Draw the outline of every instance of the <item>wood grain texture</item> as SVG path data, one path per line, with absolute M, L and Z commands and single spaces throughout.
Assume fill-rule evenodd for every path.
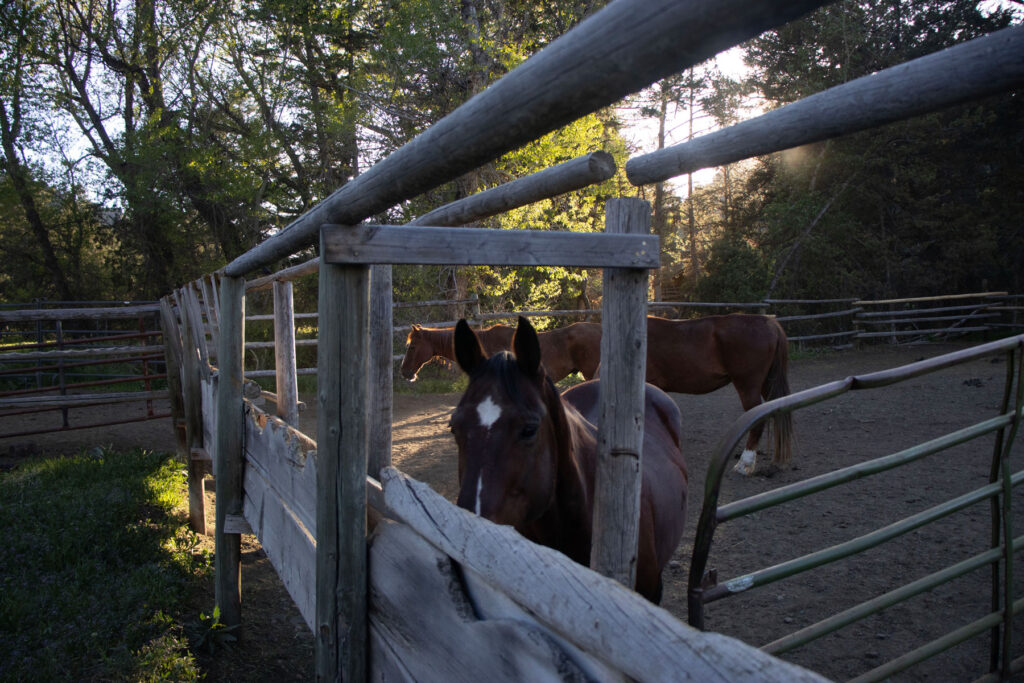
M 659 266 L 659 243 L 657 237 L 650 235 L 609 235 L 601 233 L 581 233 L 542 231 L 368 225 L 354 226 L 324 226 L 325 246 L 321 258 L 330 263 L 403 264 L 449 264 L 472 265 L 612 267 L 649 268 Z
M 578 681 L 595 680 L 561 645 L 551 632 L 532 619 L 501 616 L 481 617 L 463 588 L 459 569 L 449 558 L 426 542 L 407 526 L 395 523 L 383 523 L 376 528 L 371 547 L 371 578 L 373 599 L 371 606 L 371 658 L 374 664 L 373 680 L 389 680 L 396 663 L 400 666 L 398 680 L 463 682 Z
M 377 478 L 382 467 L 391 466 L 393 406 L 393 379 L 394 365 L 393 356 L 394 342 L 392 269 L 390 265 L 372 266 L 370 280 L 371 294 L 369 328 L 370 332 L 369 395 L 369 446 L 367 470 L 370 476 Z
M 313 443 L 277 418 L 266 415 L 251 405 L 247 405 L 246 432 L 246 454 L 244 514 L 274 567 L 310 629 L 314 630 L 315 618 L 316 557 L 315 529 L 306 522 L 311 513 L 316 476 L 315 466 L 316 452 L 309 450 Z M 308 507 L 299 509 L 292 503 L 296 500 Z M 294 496 L 295 489 L 303 491 L 303 495 Z
M 433 210 L 412 221 L 409 225 L 440 226 L 455 226 L 464 225 L 548 198 L 568 193 L 611 178 L 617 169 L 614 160 L 608 152 L 596 151 L 461 199 Z
M 366 587 L 366 482 L 368 441 L 369 267 L 323 265 L 319 274 L 319 291 L 318 400 L 319 404 L 317 436 L 318 456 L 316 598 L 316 671 L 319 680 L 364 680 L 366 675 L 367 602 Z
M 722 165 L 870 128 L 1012 89 L 1024 84 L 1024 27 L 1011 27 L 817 93 L 763 115 L 677 145 L 631 159 L 626 164 L 627 178 L 635 185 L 653 183 L 701 169 Z
M 159 303 L 117 307 L 46 309 L 19 310 L 13 311 L 0 311 L 0 323 L 47 321 L 87 320 L 120 319 L 138 318 L 159 313 Z
M 665 76 L 681 71 L 768 29 L 782 24 L 828 2 L 819 0 L 618 0 L 587 18 L 479 94 L 347 184 L 277 234 L 230 262 L 222 272 L 237 277 L 290 255 L 315 242 L 320 226 L 326 223 L 352 225 L 450 180 L 565 124 L 615 102 Z
M 225 532 L 225 522 L 228 515 L 242 515 L 244 420 L 242 392 L 243 384 L 244 303 L 244 281 L 240 278 L 222 278 L 220 292 L 221 330 L 216 398 L 217 420 L 215 470 L 216 481 L 215 534 L 215 600 L 220 609 L 222 622 L 228 626 L 241 624 L 241 589 L 240 582 L 241 540 L 239 534 Z
M 642 447 L 645 406 L 644 387 L 646 352 L 647 270 L 604 269 L 603 284 L 601 355 L 601 397 L 593 517 L 593 537 L 590 566 L 596 571 L 632 588 L 636 581 L 641 493 Z M 647 234 L 650 228 L 650 207 L 645 200 L 626 198 L 606 201 L 606 233 Z
M 554 550 L 527 542 L 510 527 L 495 525 L 449 503 L 430 488 L 390 468 L 381 473 L 387 506 L 395 515 L 442 552 L 473 571 L 533 615 L 542 625 L 626 675 L 641 681 L 823 681 L 819 675 L 777 659 L 739 641 L 717 634 L 697 631 L 613 581 L 575 563 Z
M 298 395 L 296 365 L 296 351 L 293 289 L 291 282 L 279 282 L 275 281 L 273 285 L 274 317 L 274 338 L 276 381 L 276 412 L 285 422 L 297 426 L 299 422 Z

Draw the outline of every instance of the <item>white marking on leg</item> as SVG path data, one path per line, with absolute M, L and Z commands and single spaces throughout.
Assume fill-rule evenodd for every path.
M 475 512 L 479 517 L 481 510 L 481 495 L 483 483 L 482 480 L 482 472 L 478 478 L 477 488 L 476 493 L 476 497 Z
M 734 469 L 737 472 L 746 475 L 750 475 L 754 472 L 756 464 L 756 451 L 748 449 L 744 449 L 739 460 Z
M 489 395 L 484 401 L 477 405 L 477 411 L 481 426 L 488 429 L 498 420 L 501 414 L 501 409 L 493 400 Z

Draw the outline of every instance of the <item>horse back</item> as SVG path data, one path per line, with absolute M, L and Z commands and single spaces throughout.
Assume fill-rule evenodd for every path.
M 643 473 L 645 494 L 657 499 L 659 505 L 678 512 L 681 500 L 685 510 L 685 496 L 688 474 L 681 448 L 681 413 L 675 402 L 662 390 L 650 384 L 645 384 L 645 420 L 643 438 Z M 600 380 L 593 380 L 570 387 L 562 395 L 564 400 L 595 428 L 599 421 L 600 413 L 599 396 Z
M 682 418 L 678 406 L 664 391 L 650 384 L 645 384 L 645 418 L 643 444 L 640 534 L 638 549 L 640 555 L 638 569 L 643 576 L 638 576 L 638 591 L 646 583 L 648 592 L 653 592 L 652 583 L 660 583 L 660 573 L 676 549 L 684 531 L 688 485 L 688 472 L 680 446 Z M 571 387 L 563 393 L 563 399 L 593 426 L 598 424 L 600 408 L 599 403 L 600 380 L 594 380 Z M 596 468 L 596 449 L 587 456 L 590 461 L 581 463 L 593 489 L 593 479 Z

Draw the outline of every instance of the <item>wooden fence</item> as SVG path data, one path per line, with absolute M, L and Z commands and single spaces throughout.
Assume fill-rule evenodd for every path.
M 955 340 L 969 334 L 1001 336 L 1024 330 L 1024 307 L 1018 304 L 1024 297 L 1000 291 L 885 300 L 839 299 L 767 299 L 760 302 L 720 302 L 648 301 L 649 314 L 678 319 L 732 312 L 772 314 L 783 326 L 791 343 L 804 347 L 850 348 L 865 343 L 913 344 Z M 247 341 L 246 351 L 275 350 L 270 363 L 261 364 L 255 354 L 249 357 L 258 364 L 246 371 L 246 378 L 278 377 L 278 387 L 295 387 L 293 377 L 316 374 L 315 363 L 296 366 L 296 348 L 317 346 L 317 337 L 298 338 L 295 326 L 317 326 L 317 312 L 294 313 L 291 301 L 291 279 L 315 274 L 316 270 L 281 273 L 274 286 L 273 313 L 246 315 L 246 324 L 273 323 L 274 341 Z M 404 358 L 405 339 L 413 323 L 444 327 L 456 324 L 450 312 L 457 311 L 473 325 L 510 324 L 519 316 L 553 318 L 563 323 L 581 320 L 601 322 L 602 309 L 546 310 L 504 312 L 483 310 L 478 296 L 463 299 L 402 302 L 393 303 L 394 362 Z M 284 392 L 282 396 L 265 390 L 261 395 L 282 405 L 277 414 L 292 424 L 297 424 L 297 410 L 303 407 L 294 393 Z
M 155 402 L 168 399 L 161 334 L 156 303 L 121 305 L 49 308 L 35 307 L 0 311 L 2 338 L 0 356 L 0 438 L 15 438 L 56 431 L 64 431 L 167 418 L 169 413 Z M 99 416 L 90 407 L 111 404 L 145 404 L 139 409 L 122 411 L 117 417 Z
M 813 680 L 818 677 L 730 639 L 692 630 L 618 585 L 456 508 L 388 468 L 393 329 L 389 262 L 593 265 L 626 270 L 634 286 L 650 263 L 651 236 L 581 234 L 562 243 L 562 235 L 441 230 L 441 226 L 466 223 L 468 215 L 504 210 L 552 194 L 547 191 L 480 203 L 417 222 L 430 228 L 359 225 L 362 221 L 562 125 L 824 3 L 809 1 L 754 3 L 737 0 L 616 0 L 272 237 L 227 265 L 216 279 L 205 279 L 164 299 L 161 308 L 181 391 L 189 455 L 212 460 L 216 476 L 216 597 L 225 624 L 240 624 L 240 532 L 255 531 L 316 635 L 318 679 L 532 679 L 545 676 L 638 679 Z M 716 136 L 709 152 L 702 139 L 629 161 L 626 172 L 634 183 L 656 182 L 701 166 L 782 149 L 1013 88 L 1024 82 L 1021 29 L 1008 29 L 816 95 L 739 126 L 737 136 Z M 245 283 L 244 276 L 311 245 L 319 238 L 323 262 L 295 268 L 319 267 L 318 430 L 316 444 L 280 419 L 263 413 L 244 397 L 244 305 L 246 288 L 273 285 L 281 276 Z M 607 378 L 643 384 L 616 345 L 644 348 L 643 306 L 626 304 L 630 294 L 609 295 L 604 305 L 616 307 L 634 323 L 605 328 Z M 417 610 L 427 595 L 447 600 L 427 611 Z M 609 548 L 629 548 L 628 537 L 608 538 Z M 465 591 L 452 577 L 456 563 L 464 569 Z M 621 416 L 608 405 L 602 431 Z M 367 539 L 367 497 L 376 525 Z M 601 571 L 617 576 L 621 553 L 618 557 Z

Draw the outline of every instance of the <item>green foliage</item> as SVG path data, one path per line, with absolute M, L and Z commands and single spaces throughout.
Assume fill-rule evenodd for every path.
M 765 295 L 770 275 L 766 263 L 758 250 L 745 240 L 729 235 L 713 243 L 710 257 L 706 265 L 707 274 L 700 282 L 697 289 L 699 300 L 738 303 L 760 301 Z
M 1008 94 L 763 158 L 746 176 L 743 193 L 726 229 L 742 235 L 760 250 L 771 271 L 771 296 L 801 298 L 916 296 L 944 292 L 1019 289 L 1024 250 L 1016 218 L 1024 207 L 1019 189 L 1024 178 L 1018 159 L 1024 151 L 1024 111 L 1018 98 Z M 800 21 L 769 32 L 748 44 L 746 58 L 754 69 L 754 83 L 771 104 L 778 105 L 1001 28 L 1011 20 L 1008 12 L 983 15 L 976 2 L 956 0 L 909 3 L 892 0 L 881 3 L 844 3 L 825 7 Z
M 196 649 L 205 648 L 210 655 L 214 654 L 220 649 L 230 649 L 232 643 L 237 642 L 237 637 L 231 632 L 237 629 L 238 625 L 227 626 L 220 621 L 220 608 L 215 605 L 210 616 L 203 613 L 199 614 L 201 632 L 195 644 Z
M 198 550 L 195 536 L 181 530 L 184 520 L 173 511 L 183 500 L 183 470 L 168 454 L 139 451 L 120 453 L 96 449 L 78 456 L 34 462 L 0 476 L 0 528 L 4 529 L 4 553 L 0 554 L 0 665 L 7 680 L 198 680 L 199 674 L 181 629 L 172 618 L 190 581 L 211 571 L 209 557 Z

